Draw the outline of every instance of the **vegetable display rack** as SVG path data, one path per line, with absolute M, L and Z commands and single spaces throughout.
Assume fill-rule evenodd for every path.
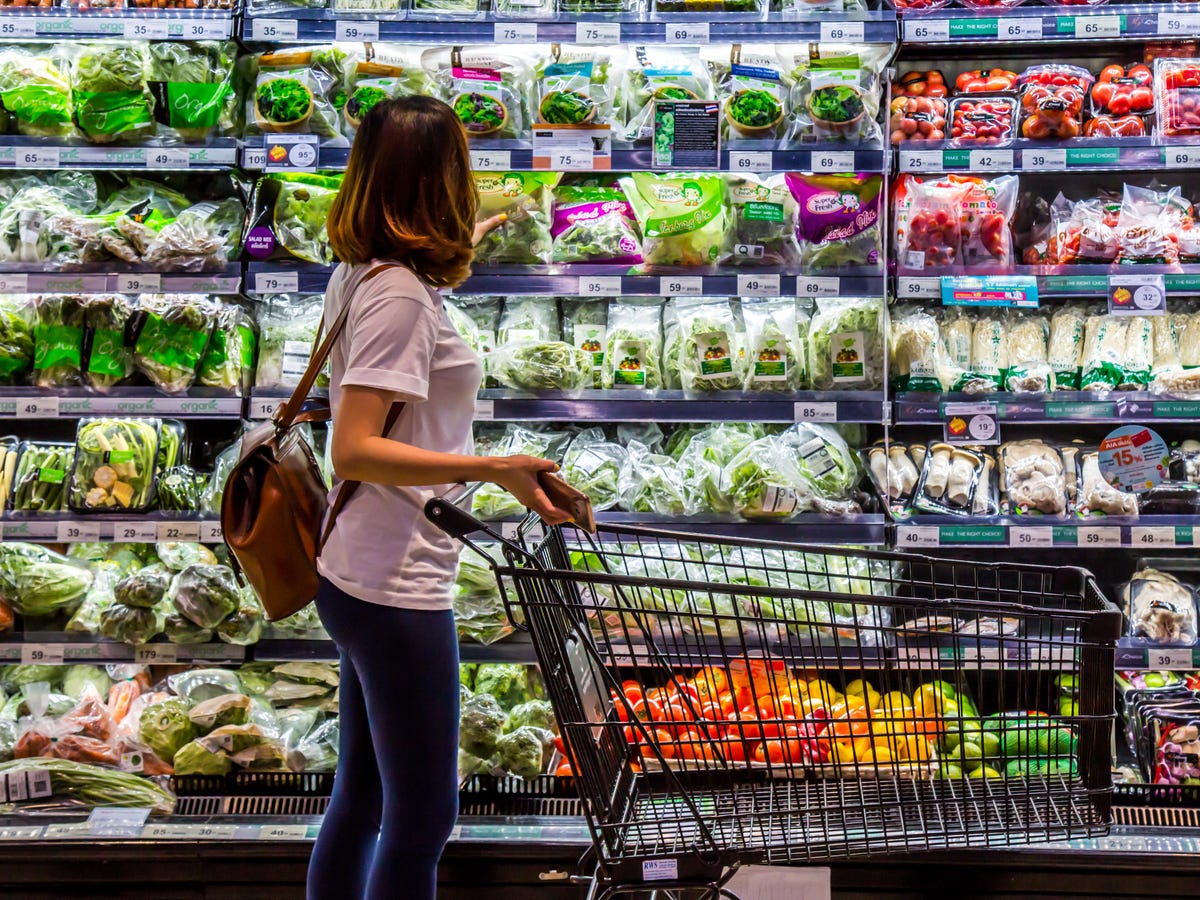
M 801 863 L 901 851 L 1030 843 L 1103 834 L 1108 826 L 1112 795 L 1108 745 L 1112 728 L 1113 654 L 1122 619 L 1086 571 L 1074 568 L 978 564 L 917 556 L 702 537 L 649 529 L 602 527 L 594 538 L 556 526 L 534 545 L 528 527 L 504 543 L 505 562 L 494 564 L 498 578 L 510 581 L 535 646 L 594 838 L 599 896 L 649 889 L 698 888 L 715 898 L 739 865 Z M 472 535 L 501 536 L 448 501 L 434 499 L 425 510 L 433 522 L 472 547 Z M 1015 652 L 1038 662 L 1001 678 L 982 661 Z M 966 620 L 975 627 L 946 633 L 945 622 Z M 858 670 L 872 669 L 870 685 Z

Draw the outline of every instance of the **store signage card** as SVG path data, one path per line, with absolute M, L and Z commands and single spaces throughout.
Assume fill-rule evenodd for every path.
M 319 157 L 319 136 L 314 134 L 269 134 L 264 136 L 264 148 L 265 156 L 263 168 L 267 172 L 302 171 L 312 172 L 317 170 Z
M 576 171 L 611 170 L 611 128 L 606 125 L 539 125 L 533 127 L 533 154 L 532 165 L 535 170 Z
M 653 167 L 659 169 L 718 169 L 720 165 L 720 134 L 721 114 L 720 105 L 710 101 L 654 101 Z
M 1118 428 L 1108 434 L 1099 445 L 1098 464 L 1101 475 L 1110 484 L 1119 490 L 1136 493 L 1150 489 L 1161 483 L 1167 477 L 1170 457 L 1164 439 L 1155 431 L 1140 425 L 1131 425 Z
M 1039 304 L 1037 280 L 1035 276 L 955 276 L 942 278 L 941 291 L 943 306 L 994 306 L 1024 308 L 1037 308 Z
M 1001 443 L 996 404 L 991 403 L 945 403 L 942 410 L 945 442 L 952 444 L 977 445 L 993 445 Z
M 1115 315 L 1161 315 L 1166 313 L 1166 298 L 1165 280 L 1163 274 L 1113 274 L 1108 277 L 1108 293 L 1109 313 Z

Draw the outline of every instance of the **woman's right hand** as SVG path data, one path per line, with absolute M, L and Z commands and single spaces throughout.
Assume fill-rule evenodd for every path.
M 492 479 L 511 494 L 527 508 L 533 510 L 548 524 L 562 524 L 571 520 L 570 513 L 554 505 L 538 482 L 539 472 L 555 472 L 559 467 L 554 461 L 527 455 L 513 455 L 495 458 L 497 470 Z

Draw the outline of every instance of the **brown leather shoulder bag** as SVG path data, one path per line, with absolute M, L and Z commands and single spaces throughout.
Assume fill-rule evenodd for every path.
M 268 619 L 274 621 L 297 613 L 315 598 L 318 585 L 317 559 L 337 517 L 360 483 L 343 481 L 331 510 L 327 501 L 327 490 L 312 449 L 296 426 L 306 422 L 321 422 L 330 419 L 329 406 L 304 409 L 309 393 L 349 315 L 354 291 L 393 265 L 385 264 L 374 267 L 348 290 L 343 307 L 323 338 L 319 335 L 307 368 L 290 398 L 278 408 L 272 420 L 261 424 L 243 434 L 241 457 L 227 479 L 220 513 L 224 540 L 241 573 L 258 594 Z M 404 405 L 399 402 L 389 412 L 383 434 L 389 434 Z

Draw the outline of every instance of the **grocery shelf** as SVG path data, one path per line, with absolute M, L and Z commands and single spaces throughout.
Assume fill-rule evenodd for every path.
M 158 512 L 148 512 L 138 515 L 100 514 L 85 516 L 70 513 L 36 514 L 9 513 L 0 518 L 0 536 L 5 540 L 69 543 L 103 541 L 150 542 L 161 541 L 197 541 L 205 543 L 216 543 L 222 540 L 220 520 L 183 516 Z
M 181 293 L 236 294 L 240 291 L 242 282 L 240 263 L 230 263 L 221 271 L 206 273 L 166 273 L 105 269 L 65 269 L 49 270 L 37 264 L 0 263 L 0 293 L 52 292 L 57 293 Z
M 460 294 L 612 296 L 632 295 L 643 296 L 788 296 L 811 297 L 840 296 L 883 296 L 886 278 L 879 270 L 863 269 L 834 273 L 798 274 L 766 269 L 723 269 L 716 273 L 631 274 L 627 267 L 607 265 L 547 266 L 479 269 L 455 291 Z M 291 264 L 255 261 L 247 264 L 246 284 L 248 292 L 256 294 L 289 293 L 319 293 L 324 291 L 334 267 L 312 264 Z M 1195 279 L 1200 287 L 1200 273 Z
M 1191 670 L 1200 669 L 1200 647 L 1178 647 L 1148 646 L 1128 637 L 1119 638 L 1115 653 L 1115 665 L 1117 669 L 1130 670 L 1148 669 L 1157 670 Z
M 971 519 L 921 514 L 894 525 L 894 545 L 899 549 L 922 549 L 934 547 L 1011 547 L 1031 549 L 1089 548 L 1102 549 L 1117 547 L 1135 548 L 1140 550 L 1189 549 L 1200 546 L 1200 518 L 1188 516 L 1097 517 L 1086 522 L 1078 519 L 1038 521 L 1037 517 L 981 519 Z
M 1200 15 L 1190 10 L 1190 4 L 1160 3 L 1156 4 L 1122 4 L 1064 14 L 1057 8 L 1030 6 L 1001 10 L 944 8 L 928 12 L 906 11 L 901 15 L 900 34 L 904 45 L 972 44 L 1056 41 L 1104 42 L 1116 39 L 1187 38 L 1200 32 Z
M 227 9 L 145 9 L 117 7 L 98 8 L 92 13 L 83 13 L 71 7 L 5 6 L 0 14 L 0 39 L 7 40 L 73 37 L 155 40 L 223 40 L 233 36 L 235 15 L 231 5 Z
M 860 41 L 894 44 L 896 37 L 896 16 L 889 10 L 843 13 L 822 12 L 807 18 L 771 12 L 768 16 L 732 13 L 691 13 L 645 17 L 615 15 L 573 16 L 569 14 L 542 20 L 456 17 L 434 12 L 423 18 L 394 13 L 372 16 L 327 9 L 303 10 L 246 17 L 241 24 L 241 36 L 244 41 L 279 43 L 316 40 L 369 42 L 530 44 L 540 42 L 566 42 L 586 44 L 651 43 L 700 44 L 749 40 Z
M 1014 394 L 1006 392 L 983 394 L 948 393 L 942 394 L 901 392 L 894 399 L 893 424 L 940 424 L 944 418 L 944 408 L 947 403 L 995 404 L 997 418 L 1005 421 L 1034 423 L 1116 422 L 1153 420 L 1159 422 L 1193 422 L 1200 418 L 1200 400 L 1182 399 L 1143 392 L 1119 392 L 1104 394 L 1075 391 L 1060 391 L 1050 394 Z
M 33 387 L 0 387 L 0 417 L 12 417 L 16 419 L 75 418 L 84 415 L 146 415 L 198 419 L 241 418 L 243 398 L 225 395 L 209 389 L 195 388 L 182 395 L 165 395 L 152 388 L 118 387 L 104 393 L 91 392 L 83 388 L 50 389 Z
M 734 172 L 766 172 L 795 171 L 836 173 L 849 172 L 882 172 L 885 164 L 885 151 L 879 148 L 836 143 L 802 147 L 790 146 L 778 141 L 738 140 L 724 143 L 720 156 L 720 170 Z M 520 140 L 480 140 L 471 143 L 472 168 L 478 171 L 489 170 L 517 171 L 534 170 L 532 143 Z M 651 146 L 618 145 L 615 141 L 611 151 L 611 172 L 654 171 Z M 345 168 L 349 154 L 348 147 L 321 147 L 317 164 L 321 169 L 338 170 Z M 241 152 L 242 168 L 252 172 L 264 169 L 265 147 L 245 146 Z
M 24 170 L 84 169 L 168 171 L 211 171 L 231 168 L 238 164 L 238 141 L 233 138 L 214 138 L 204 145 L 147 145 L 135 146 L 113 145 L 104 146 L 54 142 L 46 139 L 13 135 L 0 136 L 0 170 L 6 167 Z M 0 13 L 0 31 L 7 23 L 8 13 Z M 8 34 L 0 34 L 0 38 L 7 38 Z
M 1102 299 L 1107 296 L 1110 276 L 1146 275 L 1162 274 L 1167 295 L 1188 296 L 1200 293 L 1200 265 L 1188 264 L 1175 266 L 1139 265 L 1102 265 L 1021 266 L 964 272 L 927 269 L 922 272 L 902 270 L 896 275 L 894 297 L 899 300 L 916 299 L 941 299 L 944 284 L 953 284 L 953 279 L 965 276 L 1030 276 L 1036 279 L 1039 296 L 1055 298 L 1091 298 Z
M 883 514 L 862 513 L 843 516 L 829 516 L 818 513 L 806 513 L 781 521 L 745 521 L 705 514 L 691 516 L 665 517 L 661 514 L 608 511 L 595 514 L 599 524 L 638 525 L 705 537 L 727 536 L 805 544 L 878 545 L 884 543 L 885 533 Z M 628 535 L 628 540 L 637 542 L 639 535 Z
M 1185 141 L 1165 143 L 1148 136 L 1124 138 L 1079 137 L 1066 141 L 1038 141 L 1019 137 L 1006 147 L 944 147 L 941 142 L 912 142 L 900 146 L 895 152 L 899 171 L 915 173 L 968 172 L 1027 172 L 1124 171 L 1130 169 L 1164 171 L 1200 167 L 1200 143 Z

